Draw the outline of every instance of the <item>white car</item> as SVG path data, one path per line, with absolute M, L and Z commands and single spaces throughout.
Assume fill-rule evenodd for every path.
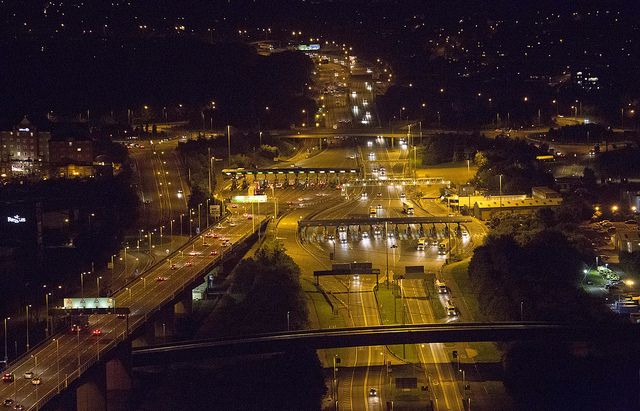
M 34 373 L 32 371 L 28 371 L 24 373 L 24 378 L 27 379 L 32 379 L 34 377 Z

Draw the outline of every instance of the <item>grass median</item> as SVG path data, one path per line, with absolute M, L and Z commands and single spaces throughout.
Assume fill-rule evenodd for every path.
M 402 301 L 395 298 L 391 284 L 388 289 L 382 283 L 377 290 L 376 295 L 381 321 L 383 325 L 394 325 L 401 324 L 403 308 Z M 414 363 L 419 361 L 417 351 L 414 344 L 398 344 L 387 346 L 391 353 L 398 358 Z

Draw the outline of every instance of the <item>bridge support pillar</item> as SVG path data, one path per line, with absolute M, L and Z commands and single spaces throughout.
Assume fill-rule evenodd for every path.
M 98 363 L 86 371 L 82 376 L 76 391 L 76 411 L 107 411 L 107 391 L 105 365 L 104 363 Z
M 175 315 L 173 306 L 170 306 L 163 308 L 157 316 L 153 323 L 154 329 L 154 337 L 156 342 L 160 343 L 164 342 L 168 339 L 174 335 L 175 327 Z
M 112 358 L 105 363 L 106 381 L 106 389 L 108 408 L 109 411 L 125 411 L 131 409 L 130 396 L 132 387 L 131 356 L 131 342 L 127 341 L 120 344 Z
M 185 292 L 181 299 L 174 304 L 174 314 L 178 316 L 183 316 L 191 313 L 193 304 L 191 290 L 187 290 L 190 292 Z

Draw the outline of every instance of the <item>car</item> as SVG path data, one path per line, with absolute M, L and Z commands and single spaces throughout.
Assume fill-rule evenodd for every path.
M 369 237 L 369 232 L 367 231 L 363 231 L 362 234 L 362 238 L 364 239 L 368 239 Z
M 205 236 L 207 238 L 214 238 L 214 237 L 213 233 L 206 233 Z
M 33 385 L 40 385 L 42 382 L 40 378 L 41 377 L 35 377 L 31 379 L 32 386 Z
M 214 250 L 210 252 L 210 255 L 213 256 L 218 255 L 218 251 L 216 250 Z
M 362 192 L 364 193 L 361 193 L 361 199 L 366 199 L 368 198 L 368 194 L 366 192 Z
M 118 313 L 117 316 L 118 319 L 122 319 L 127 318 L 127 314 L 123 313 Z
M 3 401 L 3 405 L 6 407 L 11 407 L 13 405 L 14 401 L 13 399 L 9 398 L 8 398 Z
M 376 397 L 378 396 L 377 389 L 375 388 L 370 388 L 369 392 L 369 396 L 372 397 Z
M 80 324 L 73 324 L 70 328 L 70 333 L 82 333 L 85 331 L 86 327 L 86 325 Z
M 382 198 L 383 194 L 380 192 L 379 191 L 376 195 L 377 198 Z
M 177 265 L 175 264 L 171 264 L 170 269 L 173 270 L 177 270 Z
M 35 376 L 34 375 L 33 371 L 28 371 L 24 373 L 24 378 L 27 379 L 31 379 Z
M 465 229 L 462 229 L 461 232 L 462 237 L 467 237 L 469 236 L 469 232 Z
M 13 373 L 5 373 L 2 378 L 3 382 L 8 383 L 10 383 L 14 381 L 15 379 L 15 377 Z
M 214 227 L 217 229 L 222 229 L 225 227 L 221 224 L 219 223 Z
M 187 261 L 185 264 L 185 266 L 190 267 L 193 265 L 192 261 Z
M 158 276 L 156 279 L 157 282 L 162 282 L 167 280 L 167 277 L 162 276 Z
M 252 215 L 248 215 L 247 218 L 247 220 L 252 220 L 253 218 L 253 216 Z
M 353 275 L 353 281 L 355 282 L 359 282 L 360 280 L 360 279 L 359 275 L 355 274 L 357 275 Z
M 13 408 L 15 410 L 24 410 L 24 407 L 23 406 L 19 404 L 15 404 Z
M 234 227 L 238 225 L 234 222 L 232 220 L 231 222 L 230 220 L 229 225 L 230 227 Z
M 327 237 L 327 240 L 332 241 L 336 238 L 335 237 L 333 234 L 329 234 Z
M 406 194 L 404 193 L 400 193 L 400 199 L 406 199 Z
M 94 336 L 98 336 L 102 335 L 102 330 L 98 328 L 97 328 L 93 330 L 92 330 L 91 334 Z
M 376 210 L 380 211 L 380 210 L 384 209 L 383 208 L 381 204 L 377 204 L 376 206 Z

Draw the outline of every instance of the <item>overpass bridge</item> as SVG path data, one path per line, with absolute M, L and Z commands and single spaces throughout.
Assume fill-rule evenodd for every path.
M 540 341 L 615 341 L 620 339 L 640 341 L 640 329 L 637 325 L 600 327 L 538 322 L 506 322 L 504 323 L 457 323 L 361 327 L 337 329 L 306 330 L 291 332 L 281 332 L 224 339 L 212 339 L 183 342 L 133 349 L 132 356 L 134 366 L 158 365 L 174 362 L 182 362 L 210 358 L 283 352 L 299 350 L 402 344 L 459 342 L 535 340 Z
M 11 398 L 28 410 L 41 408 L 45 405 L 51 408 L 88 410 L 106 409 L 106 386 L 125 391 L 132 386 L 127 361 L 132 341 L 151 341 L 173 335 L 174 317 L 187 314 L 191 308 L 191 291 L 194 285 L 202 283 L 206 274 L 246 243 L 256 233 L 253 227 L 262 228 L 268 220 L 264 217 L 255 216 L 253 221 L 244 220 L 233 227 L 224 227 L 224 236 L 230 240 L 230 245 L 223 245 L 219 239 L 212 238 L 211 228 L 198 236 L 112 295 L 116 307 L 127 307 L 130 315 L 117 315 L 115 310 L 110 314 L 91 315 L 84 317 L 88 326 L 86 331 L 78 328 L 71 332 L 63 330 L 48 338 L 21 357 L 9 363 L 4 371 L 16 375 L 13 384 L 0 384 L 0 398 Z M 41 385 L 35 385 L 21 376 L 30 371 L 41 379 Z M 96 335 L 88 330 L 101 330 Z

